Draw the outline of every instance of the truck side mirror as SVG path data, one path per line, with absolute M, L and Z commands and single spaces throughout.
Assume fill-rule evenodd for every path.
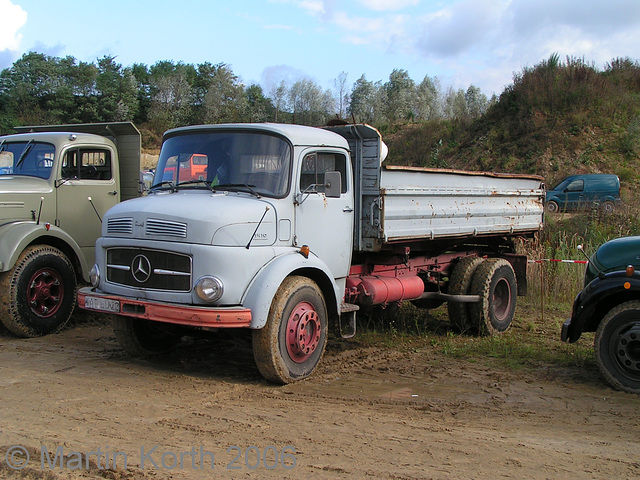
M 341 173 L 337 171 L 331 172 L 325 172 L 324 178 L 325 184 L 325 188 L 324 192 L 326 197 L 331 198 L 339 198 L 341 195 Z

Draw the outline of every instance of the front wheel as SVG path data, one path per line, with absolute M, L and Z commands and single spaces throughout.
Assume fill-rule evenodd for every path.
M 610 384 L 617 389 L 636 394 L 640 394 L 640 301 L 628 301 L 614 308 L 604 317 L 597 330 L 595 338 L 595 351 L 597 362 L 601 372 Z
M 266 324 L 263 328 L 253 331 L 253 352 L 256 363 L 261 374 L 269 381 L 281 384 L 286 384 L 309 377 L 319 363 L 324 352 L 326 344 L 328 327 L 327 310 L 323 295 L 316 283 L 305 277 L 291 275 L 284 280 L 273 299 Z
M 514 316 L 516 304 L 517 285 L 514 270 L 510 263 L 504 259 L 492 258 L 484 261 L 477 269 L 474 275 L 471 287 L 471 293 L 480 296 L 480 302 L 470 305 L 470 315 L 472 323 L 477 326 L 479 334 L 488 335 L 495 335 L 506 331 L 510 326 Z
M 555 201 L 550 201 L 546 204 L 546 208 L 547 212 L 552 213 L 556 213 L 560 211 L 559 206 L 557 202 Z
M 58 332 L 68 321 L 75 306 L 76 281 L 75 272 L 68 258 L 58 249 L 45 245 L 35 245 L 27 248 L 21 253 L 13 269 L 0 275 L 0 320 L 11 333 L 21 337 L 35 337 Z

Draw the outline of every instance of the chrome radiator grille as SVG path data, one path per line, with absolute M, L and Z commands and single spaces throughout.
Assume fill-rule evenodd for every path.
M 191 260 L 190 256 L 159 250 L 132 248 L 112 248 L 107 250 L 107 281 L 111 283 L 145 289 L 188 292 L 191 288 Z

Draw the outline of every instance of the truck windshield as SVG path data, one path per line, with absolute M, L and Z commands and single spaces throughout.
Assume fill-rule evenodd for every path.
M 258 132 L 210 131 L 208 132 L 187 133 L 166 139 L 162 147 L 152 187 L 173 187 L 183 185 L 189 188 L 216 187 L 219 192 L 227 186 L 235 191 L 247 186 L 247 191 L 273 197 L 283 197 L 289 192 L 289 185 L 291 158 L 291 148 L 288 142 L 278 136 Z
M 3 142 L 0 138 L 0 176 L 9 175 L 34 176 L 45 179 L 49 178 L 52 170 L 55 151 L 55 147 L 51 144 L 31 141 L 11 142 Z

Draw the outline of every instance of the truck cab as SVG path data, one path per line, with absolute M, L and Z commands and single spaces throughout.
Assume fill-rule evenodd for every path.
M 55 332 L 64 325 L 73 311 L 77 282 L 88 279 L 89 270 L 94 262 L 95 241 L 102 231 L 102 217 L 107 210 L 122 200 L 138 195 L 140 134 L 131 123 L 20 127 L 17 134 L 0 137 L 0 279 L 7 287 L 0 295 L 0 321 L 13 333 L 20 336 L 34 336 Z

